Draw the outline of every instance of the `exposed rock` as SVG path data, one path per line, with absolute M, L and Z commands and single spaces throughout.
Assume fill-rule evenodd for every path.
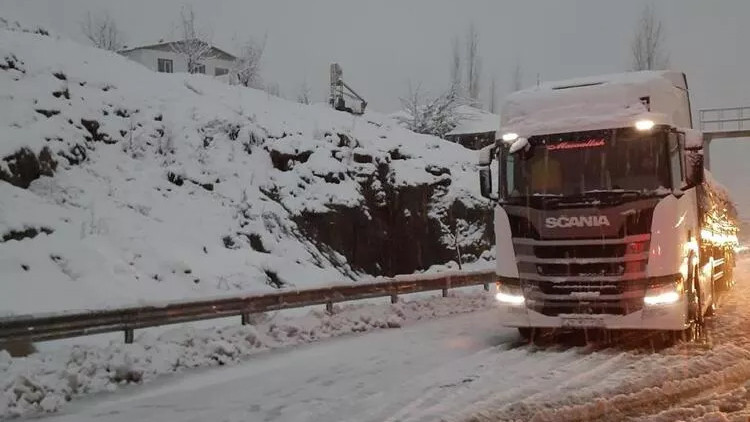
M 17 152 L 9 156 L 4 157 L 2 160 L 6 162 L 10 173 L 5 171 L 0 166 L 0 180 L 2 180 L 24 189 L 28 187 L 32 181 L 37 179 L 42 176 L 52 176 L 57 166 L 57 162 L 52 157 L 50 150 L 46 146 L 41 150 L 38 156 L 33 153 L 30 149 L 24 147 Z
M 318 243 L 326 245 L 344 256 L 353 268 L 372 274 L 391 276 L 397 274 L 411 273 L 417 270 L 456 259 L 455 252 L 441 242 L 444 232 L 443 226 L 454 227 L 458 218 L 485 227 L 481 240 L 462 247 L 462 253 L 477 257 L 492 246 L 492 215 L 490 207 L 468 208 L 460 201 L 455 201 L 440 222 L 429 214 L 430 205 L 438 195 L 448 177 L 433 185 L 402 186 L 395 187 L 388 183 L 386 172 L 382 171 L 378 175 L 363 183 L 361 187 L 366 203 L 361 207 L 332 206 L 329 212 L 319 213 L 305 212 L 295 220 L 306 235 Z M 372 186 L 383 186 L 380 192 Z
M 284 153 L 272 148 L 269 152 L 274 168 L 283 171 L 288 171 L 292 169 L 294 165 L 294 162 L 298 162 L 303 163 L 307 161 L 312 154 L 312 151 L 303 151 L 296 154 L 292 154 Z

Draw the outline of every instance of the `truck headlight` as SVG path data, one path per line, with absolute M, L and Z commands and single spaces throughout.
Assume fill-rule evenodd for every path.
M 644 303 L 647 305 L 663 305 L 672 304 L 678 302 L 680 298 L 680 294 L 675 291 L 670 291 L 666 292 L 652 295 L 648 295 L 644 297 Z
M 525 299 L 523 295 L 515 294 L 510 294 L 502 292 L 498 292 L 495 296 L 496 300 L 500 302 L 509 304 L 520 305 L 524 303 Z
M 681 299 L 684 288 L 683 279 L 679 276 L 669 276 L 652 279 L 651 284 L 647 289 L 644 299 L 644 304 L 652 306 L 664 305 L 668 305 L 676 303 Z
M 515 305 L 522 305 L 525 301 L 522 288 L 519 284 L 513 283 L 506 283 L 496 282 L 497 291 L 495 297 L 498 302 Z

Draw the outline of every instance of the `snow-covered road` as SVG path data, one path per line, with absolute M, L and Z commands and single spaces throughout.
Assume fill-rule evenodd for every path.
M 558 344 L 541 348 L 520 344 L 515 331 L 498 327 L 491 310 L 408 325 L 401 329 L 381 331 L 340 338 L 256 356 L 241 364 L 228 367 L 188 371 L 142 386 L 80 400 L 46 420 L 50 422 L 187 421 L 392 421 L 486 421 L 509 420 L 557 421 L 578 420 L 747 420 L 746 404 L 750 395 L 744 385 L 750 378 L 750 325 L 745 318 L 750 311 L 744 305 L 750 298 L 750 262 L 744 260 L 737 269 L 739 282 L 712 322 L 710 345 L 683 344 L 656 352 L 645 348 L 611 347 L 602 349 Z
M 256 357 L 241 366 L 198 371 L 139 388 L 131 395 L 126 393 L 80 401 L 64 411 L 69 414 L 50 418 L 54 421 L 129 421 L 138 420 L 161 421 L 385 421 L 390 417 L 394 420 L 432 420 L 459 402 L 465 404 L 475 399 L 473 390 L 492 388 L 510 377 L 522 376 L 518 363 L 529 359 L 529 352 L 523 349 L 506 350 L 517 338 L 515 331 L 498 328 L 491 312 L 479 312 L 467 315 L 415 324 L 400 330 L 388 330 L 334 340 Z M 560 361 L 575 359 L 575 353 L 550 355 L 538 363 L 540 368 L 557 366 Z

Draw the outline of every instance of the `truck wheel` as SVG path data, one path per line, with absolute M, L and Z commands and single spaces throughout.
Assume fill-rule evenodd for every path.
M 531 339 L 533 332 L 533 328 L 531 327 L 518 327 L 518 331 L 521 337 L 525 340 L 527 340 Z
M 711 281 L 710 285 L 711 291 L 711 302 L 706 311 L 705 316 L 708 317 L 714 317 L 717 306 L 718 297 L 717 295 L 720 288 L 717 288 L 716 283 L 714 280 L 714 273 L 712 268 L 710 278 L 711 276 Z
M 688 296 L 688 319 L 689 327 L 682 332 L 682 340 L 687 341 L 694 341 L 700 339 L 704 334 L 705 324 L 705 320 L 701 305 L 703 305 L 698 277 L 698 269 L 694 262 L 694 257 L 691 256 L 689 263 L 689 270 L 688 277 L 690 289 Z

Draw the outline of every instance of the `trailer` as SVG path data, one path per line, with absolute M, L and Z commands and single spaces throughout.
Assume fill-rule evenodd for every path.
M 480 152 L 480 185 L 483 196 L 493 200 L 497 259 L 495 292 L 501 325 L 516 327 L 523 336 L 530 336 L 542 329 L 656 330 L 679 335 L 699 332 L 717 304 L 719 295 L 731 287 L 737 236 L 737 214 L 726 190 L 720 187 L 703 166 L 703 134 L 693 128 L 687 80 L 683 73 L 671 71 L 643 71 L 549 83 L 509 95 L 504 102 L 496 143 Z

